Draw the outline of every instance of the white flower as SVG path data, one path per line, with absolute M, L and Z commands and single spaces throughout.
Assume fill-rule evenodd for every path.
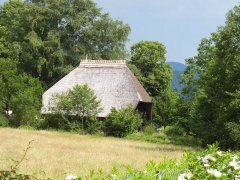
M 191 172 L 187 173 L 180 174 L 178 177 L 178 180 L 190 180 L 193 176 Z
M 178 180 L 187 180 L 185 178 L 185 174 L 181 174 L 178 176 Z
M 210 167 L 210 165 L 208 164 L 204 164 L 204 167 Z
M 190 172 L 186 174 L 187 179 L 191 179 L 193 176 L 194 175 Z
M 222 156 L 222 152 L 220 151 L 215 152 L 220 156 Z
M 236 175 L 234 179 L 235 180 L 240 180 L 240 175 Z
M 77 180 L 78 178 L 76 175 L 72 174 L 68 175 L 65 179 L 66 180 Z
M 233 167 L 235 170 L 239 170 L 240 168 L 240 166 L 237 161 L 237 157 L 235 156 L 234 156 L 232 161 L 230 163 L 229 161 L 229 166 Z
M 13 111 L 11 110 L 6 110 L 5 113 L 7 115 L 12 115 Z
M 206 154 L 206 156 L 202 158 L 202 162 L 205 164 L 208 164 L 210 160 L 211 161 L 217 161 L 215 160 L 217 159 L 212 156 L 208 154 L 207 156 Z
M 239 162 L 237 161 L 238 157 L 236 156 L 233 157 L 231 162 L 229 162 L 229 166 L 233 167 L 235 170 L 239 170 L 240 168 Z
M 207 172 L 212 175 L 216 177 L 221 177 L 222 175 L 223 174 L 219 171 L 215 169 L 208 169 Z

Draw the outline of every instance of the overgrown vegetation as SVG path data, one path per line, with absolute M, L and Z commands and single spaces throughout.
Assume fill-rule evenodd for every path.
M 165 160 L 159 163 L 153 161 L 147 162 L 145 169 L 141 171 L 134 168 L 128 166 L 124 172 L 119 171 L 117 168 L 113 168 L 110 174 L 106 175 L 101 171 L 97 172 L 93 171 L 90 174 L 87 178 L 94 179 L 138 179 L 142 180 L 163 179 L 176 179 L 180 180 L 201 179 L 211 180 L 214 179 L 222 179 L 227 180 L 238 179 L 240 176 L 239 172 L 240 168 L 240 154 L 238 153 L 219 151 L 217 145 L 207 147 L 209 148 L 201 152 L 190 152 L 186 153 L 183 159 L 179 162 L 172 160 Z
M 227 15 L 226 24 L 218 29 L 218 31 L 213 33 L 209 39 L 203 39 L 200 44 L 198 50 L 198 55 L 193 58 L 187 59 L 187 68 L 183 75 L 183 82 L 185 85 L 183 92 L 184 97 L 181 106 L 184 106 L 185 111 L 180 122 L 187 131 L 189 133 L 193 133 L 196 137 L 200 138 L 205 146 L 214 142 L 219 141 L 221 147 L 226 149 L 230 148 L 239 149 L 240 145 L 240 113 L 240 97 L 239 93 L 240 85 L 240 65 L 239 50 L 240 46 L 239 41 L 240 27 L 239 29 L 240 6 L 235 6 Z
M 101 124 L 99 120 L 97 120 L 97 114 L 101 112 L 102 110 L 100 103 L 93 91 L 89 88 L 87 84 L 83 84 L 85 85 L 77 85 L 75 86 L 71 89 L 66 92 L 60 94 L 56 94 L 52 97 L 52 101 L 56 103 L 52 106 L 52 110 L 53 114 L 59 114 L 65 122 L 63 121 L 64 125 L 66 123 L 67 125 L 66 121 L 72 125 L 70 126 L 77 126 L 82 128 L 82 132 L 93 133 L 100 129 Z M 68 117 L 70 116 L 74 116 L 73 121 L 73 122 L 69 121 Z
M 166 62 L 166 48 L 162 43 L 154 41 L 141 41 L 131 47 L 129 67 L 153 99 L 152 120 L 151 122 L 143 118 L 143 120 L 132 110 L 121 109 L 113 110 L 107 119 L 105 124 L 95 117 L 99 110 L 96 98 L 86 86 L 78 93 L 68 91 L 67 96 L 58 95 L 63 103 L 58 103 L 58 113 L 53 116 L 49 115 L 44 117 L 40 114 L 42 92 L 47 89 L 59 79 L 79 64 L 79 60 L 87 56 L 91 59 L 123 59 L 127 57 L 125 46 L 131 28 L 121 21 L 112 19 L 108 14 L 103 13 L 92 0 L 77 0 L 73 1 L 65 0 L 60 1 L 56 0 L 24 0 L 12 0 L 1 5 L 0 18 L 0 126 L 5 126 L 40 129 L 49 129 L 54 128 L 68 131 L 85 132 L 93 134 L 98 133 L 122 137 L 132 133 L 137 130 L 144 130 L 148 137 L 155 135 L 154 129 L 164 128 L 168 129 L 165 133 L 171 138 L 193 137 L 204 146 L 218 141 L 221 148 L 228 149 L 240 149 L 240 65 L 239 43 L 240 31 L 239 25 L 240 9 L 239 5 L 234 8 L 227 15 L 226 24 L 213 33 L 210 38 L 202 40 L 199 46 L 197 56 L 186 60 L 187 67 L 182 76 L 182 83 L 184 87 L 181 93 L 171 90 L 172 70 Z M 70 100 L 75 98 L 79 101 L 75 104 Z M 144 121 L 141 128 L 140 121 Z
M 68 174 L 66 177 L 67 180 L 94 179 L 137 179 L 141 180 L 164 179 L 176 179 L 180 180 L 201 179 L 211 180 L 214 179 L 220 179 L 227 180 L 238 179 L 240 175 L 240 153 L 238 153 L 227 151 L 220 151 L 217 145 L 211 145 L 213 146 L 208 146 L 207 150 L 194 152 L 192 151 L 187 152 L 184 156 L 180 161 L 165 159 L 157 164 L 155 161 L 149 161 L 146 165 L 144 169 L 140 170 L 131 166 L 124 166 L 125 170 L 121 170 L 119 166 L 114 166 L 110 172 L 108 173 L 101 169 L 95 170 L 91 170 L 88 175 L 84 176 L 80 174 Z M 0 171 L 0 179 L 37 179 L 39 178 L 29 175 L 25 175 L 20 173 L 18 167 L 22 161 L 27 161 L 26 156 L 28 151 L 30 147 L 30 142 L 27 148 L 24 152 L 24 154 L 20 161 L 16 161 L 15 165 L 11 167 L 11 170 L 7 171 Z
M 108 135 L 119 137 L 124 137 L 138 130 L 140 127 L 142 123 L 142 120 L 140 116 L 136 111 L 135 108 L 130 105 L 128 107 L 118 110 L 114 108 L 112 108 L 111 112 L 105 121 L 104 126 L 104 132 L 107 136 Z

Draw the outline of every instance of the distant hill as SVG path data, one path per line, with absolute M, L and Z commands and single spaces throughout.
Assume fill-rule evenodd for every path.
M 168 64 L 172 67 L 174 71 L 179 71 L 183 72 L 185 70 L 186 66 L 185 64 L 177 62 L 167 62 L 167 64 Z
M 173 71 L 173 78 L 171 84 L 172 89 L 174 89 L 180 91 L 183 87 L 183 85 L 178 82 L 180 82 L 182 78 L 181 79 L 181 74 L 182 74 L 186 67 L 186 65 L 178 62 L 167 62 L 167 64 L 168 64 L 172 67 Z

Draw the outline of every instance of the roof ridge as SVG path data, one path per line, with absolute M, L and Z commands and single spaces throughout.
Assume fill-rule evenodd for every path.
M 81 60 L 80 65 L 79 63 L 79 67 L 122 67 L 126 66 L 126 61 L 124 60 Z
M 108 64 L 113 63 L 116 64 L 114 63 L 121 64 L 126 64 L 126 60 L 81 60 L 80 63 L 81 64 L 85 63 L 90 64 Z

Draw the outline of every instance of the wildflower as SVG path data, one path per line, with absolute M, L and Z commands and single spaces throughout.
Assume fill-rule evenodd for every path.
M 215 152 L 220 156 L 222 156 L 222 152 L 220 151 Z
M 234 179 L 235 180 L 240 180 L 240 175 L 236 175 Z
M 215 169 L 211 169 L 213 168 L 209 169 L 208 168 L 207 172 L 212 175 L 216 177 L 221 177 L 222 175 L 223 174 L 219 171 Z
M 209 155 L 207 155 L 201 159 L 204 164 L 208 164 L 210 160 L 211 161 L 217 161 L 215 160 L 217 159 L 212 156 L 208 154 Z
M 68 175 L 65 179 L 66 180 L 77 180 L 78 178 L 76 175 L 72 174 Z
M 240 169 L 239 162 L 237 161 L 238 157 L 236 156 L 233 157 L 231 162 L 229 162 L 229 166 L 234 167 L 235 171 L 236 170 Z
M 237 156 L 234 156 L 232 161 L 230 163 L 229 161 L 229 166 L 233 167 L 235 170 L 240 170 L 240 166 L 237 161 Z
M 194 175 L 190 172 L 186 174 L 187 179 L 191 179 L 193 176 Z
M 191 172 L 187 173 L 180 174 L 178 177 L 178 180 L 190 180 L 193 176 Z
M 210 165 L 208 164 L 204 164 L 204 167 L 210 167 Z

